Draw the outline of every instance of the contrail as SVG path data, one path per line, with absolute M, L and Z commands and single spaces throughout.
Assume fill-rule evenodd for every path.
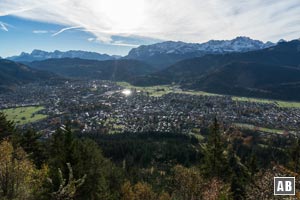
M 82 27 L 79 26 L 73 26 L 75 27 L 70 27 L 64 28 L 57 32 L 51 35 L 53 36 L 53 37 L 58 35 L 64 32 L 65 31 L 73 29 L 78 29 Z
M 8 30 L 4 23 L 2 22 L 0 22 L 0 25 L 1 29 L 7 32 L 8 32 Z

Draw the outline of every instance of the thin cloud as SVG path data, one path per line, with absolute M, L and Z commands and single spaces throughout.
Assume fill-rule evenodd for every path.
M 132 47 L 136 47 L 141 46 L 136 44 L 131 44 L 122 42 L 116 41 L 117 42 L 109 43 L 114 46 L 119 46 Z
M 9 31 L 8 28 L 7 28 L 5 23 L 1 22 L 0 23 L 0 28 L 4 31 L 8 32 Z
M 38 1 L 34 0 L 0 0 L 0 16 L 7 15 L 12 15 L 27 19 L 57 24 L 69 27 L 61 30 L 53 34 L 53 37 L 67 30 L 74 28 L 79 28 L 90 33 L 99 40 L 108 43 L 114 43 L 111 36 L 120 36 L 124 37 L 132 35 L 139 37 L 144 37 L 155 38 L 161 40 L 180 40 L 190 42 L 202 42 L 211 39 L 230 39 L 240 35 L 245 36 L 249 36 L 256 39 L 276 41 L 281 38 L 289 39 L 298 38 L 300 34 L 295 30 L 300 30 L 300 1 L 296 0 L 253 0 L 249 1 L 241 0 L 212 0 L 208 1 L 200 0 L 125 0 L 51 0 L 42 0 Z
M 87 40 L 90 42 L 92 42 L 96 40 L 96 38 L 88 38 Z
M 33 30 L 32 32 L 36 34 L 45 34 L 49 32 L 50 31 L 44 30 Z
M 53 37 L 58 35 L 68 30 L 77 29 L 82 28 L 79 26 L 73 26 L 75 27 L 70 27 L 64 28 L 53 34 L 52 35 Z

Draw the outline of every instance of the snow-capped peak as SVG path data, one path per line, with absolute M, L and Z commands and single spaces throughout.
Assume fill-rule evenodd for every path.
M 131 50 L 128 55 L 130 57 L 136 57 L 148 55 L 149 56 L 157 54 L 184 54 L 197 52 L 202 54 L 211 53 L 218 53 L 239 52 L 243 52 L 257 50 L 267 48 L 276 44 L 269 42 L 264 43 L 264 42 L 258 40 L 254 40 L 248 37 L 241 37 L 241 36 L 231 40 L 211 40 L 207 42 L 203 43 L 189 43 L 169 41 L 164 42 L 151 45 L 143 45 L 137 48 Z

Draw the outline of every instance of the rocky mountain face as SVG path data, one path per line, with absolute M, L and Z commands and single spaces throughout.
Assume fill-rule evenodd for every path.
M 145 86 L 163 84 L 177 84 L 186 89 L 191 89 L 223 94 L 269 98 L 283 99 L 288 100 L 300 100 L 300 40 L 294 40 L 289 42 L 281 42 L 277 45 L 264 49 L 239 53 L 222 54 L 214 55 L 206 55 L 202 57 L 184 60 L 177 63 L 163 70 L 144 76 L 134 79 L 133 84 Z
M 135 59 L 139 60 L 144 61 L 160 69 L 164 68 L 177 62 L 186 59 L 190 58 L 199 57 L 209 54 L 224 54 L 236 52 L 245 52 L 258 50 L 267 48 L 275 45 L 274 43 L 268 42 L 264 43 L 264 42 L 258 40 L 254 40 L 248 37 L 238 37 L 232 40 L 211 40 L 205 43 L 197 44 L 199 43 L 191 43 L 177 42 L 171 41 L 159 43 L 151 45 L 143 45 L 137 48 L 131 50 L 126 58 Z

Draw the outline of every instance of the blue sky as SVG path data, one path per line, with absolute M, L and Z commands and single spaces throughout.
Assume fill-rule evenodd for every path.
M 203 42 L 213 39 L 231 39 L 237 36 L 248 36 L 254 39 L 275 42 L 282 38 L 288 40 L 300 38 L 300 0 L 294 0 L 204 0 L 107 0 L 0 0 L 0 56 L 4 57 L 18 54 L 23 51 L 30 52 L 34 49 L 40 49 L 49 51 L 60 50 L 85 50 L 103 53 L 125 55 L 132 48 L 144 44 L 151 44 L 156 42 L 169 40 L 191 42 Z
M 0 56 L 5 57 L 19 54 L 22 52 L 30 52 L 34 49 L 39 49 L 47 51 L 62 50 L 60 51 L 75 50 L 84 50 L 105 53 L 113 55 L 123 55 L 127 54 L 129 50 L 141 44 L 150 44 L 161 41 L 160 40 L 144 38 L 136 38 L 116 36 L 112 36 L 114 41 L 126 41 L 130 43 L 127 45 L 123 45 L 111 44 L 99 41 L 96 41 L 95 35 L 77 28 L 67 30 L 60 33 L 59 32 L 66 27 L 61 25 L 41 22 L 34 21 L 11 16 L 4 16 L 0 17 L 0 21 L 5 26 L 4 31 L 1 27 L 0 34 Z

